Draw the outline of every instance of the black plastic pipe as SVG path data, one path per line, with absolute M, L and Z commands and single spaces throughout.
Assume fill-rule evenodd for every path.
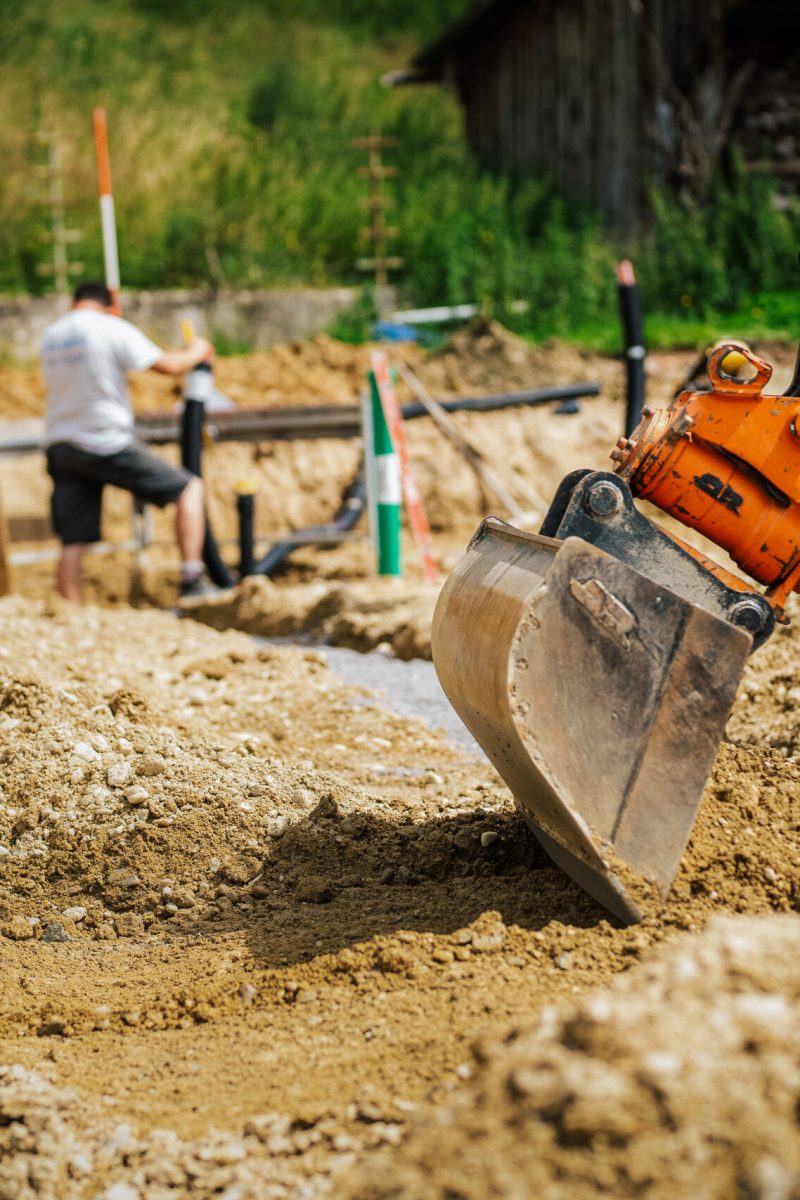
M 239 568 L 239 577 L 243 579 L 256 573 L 255 568 L 254 543 L 254 495 L 250 492 L 239 492 L 236 499 L 239 528 L 239 545 L 240 549 Z
M 270 547 L 269 551 L 254 565 L 254 574 L 274 575 L 294 550 L 312 543 L 315 535 L 349 531 L 355 527 L 364 512 L 366 505 L 366 487 L 363 462 L 346 492 L 337 513 L 329 524 L 312 526 L 298 531 L 296 538 L 279 542 Z
M 440 406 L 448 413 L 463 411 L 480 412 L 489 412 L 509 408 L 528 406 L 534 406 L 556 400 L 565 400 L 587 396 L 599 395 L 601 389 L 598 383 L 577 383 L 478 397 L 439 401 Z M 420 402 L 413 402 L 401 406 L 402 417 L 406 420 L 429 415 L 427 409 Z
M 201 464 L 205 407 L 203 401 L 187 395 L 184 405 L 181 421 L 180 441 L 182 465 L 194 475 L 202 477 Z M 221 557 L 207 514 L 203 550 L 203 560 L 210 577 L 217 586 L 225 588 L 233 587 L 236 581 Z
M 625 259 L 617 265 L 618 294 L 626 363 L 626 395 L 625 436 L 629 437 L 640 421 L 645 397 L 645 350 L 643 326 L 638 288 L 632 263 Z

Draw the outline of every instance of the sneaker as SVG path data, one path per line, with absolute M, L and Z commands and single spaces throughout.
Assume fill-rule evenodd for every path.
M 193 578 L 182 580 L 180 584 L 180 599 L 185 600 L 208 599 L 218 595 L 220 591 L 203 573 Z

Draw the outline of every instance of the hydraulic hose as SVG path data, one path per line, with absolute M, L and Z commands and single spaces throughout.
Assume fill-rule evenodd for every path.
M 793 397 L 800 396 L 800 349 L 798 349 L 794 371 L 792 379 L 786 390 L 783 394 L 786 397 Z

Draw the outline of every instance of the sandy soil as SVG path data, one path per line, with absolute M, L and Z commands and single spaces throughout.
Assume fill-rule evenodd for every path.
M 163 1200 L 169 1197 L 269 1198 L 615 1196 L 793 1200 L 800 1196 L 797 915 L 800 910 L 800 764 L 794 761 L 800 699 L 792 626 L 751 661 L 674 889 L 664 906 L 635 928 L 621 928 L 545 859 L 489 765 L 418 721 L 395 717 L 370 695 L 340 683 L 317 648 L 261 646 L 244 633 L 124 605 L 126 564 L 97 559 L 92 585 L 105 606 L 76 611 L 44 597 L 44 576 L 21 574 L 19 595 L 0 602 L 0 1200 Z M 394 642 L 398 654 L 424 654 L 432 589 L 369 581 L 362 546 L 306 554 L 287 583 L 248 583 L 236 600 L 248 628 L 264 629 L 263 615 L 354 646 Z M 604 454 L 619 417 L 619 400 L 605 395 L 574 418 L 528 413 L 522 426 L 497 420 L 497 446 L 547 492 L 580 452 Z M 432 501 L 468 495 L 475 482 L 455 461 L 448 479 L 441 443 L 418 422 L 417 460 Z M 438 535 L 444 562 L 483 507 L 477 490 Z M 9 491 L 26 504 L 37 486 L 29 467 Z M 312 488 L 298 506 L 305 517 L 317 501 Z M 520 347 L 501 337 L 505 359 Z
M 800 850 L 795 805 L 800 769 L 775 750 L 723 745 L 675 891 L 663 912 L 634 929 L 620 929 L 542 857 L 489 767 L 415 722 L 393 717 L 336 681 L 318 650 L 256 647 L 248 638 L 153 612 L 54 609 L 8 598 L 0 604 L 0 755 L 3 765 L 0 811 L 0 1063 L 0 1196 L 109 1197 L 230 1194 L 244 1197 L 344 1195 L 342 1175 L 363 1167 L 375 1150 L 402 1141 L 410 1122 L 458 1097 L 476 1068 L 468 1047 L 504 1042 L 509 1024 L 527 1022 L 546 1005 L 575 1000 L 651 954 L 658 945 L 720 913 L 796 913 L 800 904 Z M 720 1041 L 720 1077 L 752 1069 L 764 1082 L 752 1101 L 760 1122 L 785 1121 L 785 1095 L 766 1076 L 796 1089 L 796 1048 L 777 1023 L 762 1064 L 731 1034 Z M 776 976 L 752 986 L 795 1003 L 792 956 L 775 952 Z M 592 1160 L 618 1172 L 627 1160 L 616 1134 L 600 1131 Z M 718 1151 L 696 1165 L 706 1195 L 723 1196 Z M 413 1163 L 426 1152 L 413 1133 L 399 1194 L 421 1195 Z M 506 1114 L 500 1110 L 485 1132 L 494 1157 L 505 1158 Z M 510 1185 L 476 1177 L 470 1195 L 523 1195 Z M 792 1180 L 792 1141 L 763 1151 Z M 742 1136 L 737 1107 L 718 1117 L 734 1141 Z M 760 952 L 774 935 L 758 927 L 740 934 Z M 353 1192 L 370 1196 L 386 1176 L 382 1167 Z M 465 1132 L 483 1105 L 468 1091 Z M 690 1014 L 708 1001 L 707 991 L 684 998 Z M 759 1188 L 754 1165 L 749 1195 L 792 1195 Z M 539 1158 L 535 1140 L 516 1160 L 523 1179 L 527 1154 Z M 718 996 L 737 989 L 732 982 L 720 971 Z
M 537 1024 L 511 1028 L 501 1040 L 483 1039 L 474 1048 L 473 1078 L 447 1104 L 417 1120 L 406 1144 L 398 1151 L 381 1151 L 346 1191 L 357 1198 L 509 1197 L 544 1196 L 557 1200 L 578 1196 L 671 1197 L 796 1196 L 800 1172 L 796 1103 L 800 1041 L 797 1009 L 800 993 L 796 919 L 715 921 L 701 937 L 681 940 L 619 980 L 604 994 L 595 994 L 573 1008 L 546 1011 Z

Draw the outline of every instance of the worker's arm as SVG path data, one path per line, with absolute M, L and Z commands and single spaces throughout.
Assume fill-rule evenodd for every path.
M 180 350 L 164 351 L 159 359 L 151 365 L 151 370 L 170 375 L 181 375 L 192 369 L 200 363 L 211 359 L 213 355 L 213 347 L 207 339 L 196 336 L 188 346 Z

